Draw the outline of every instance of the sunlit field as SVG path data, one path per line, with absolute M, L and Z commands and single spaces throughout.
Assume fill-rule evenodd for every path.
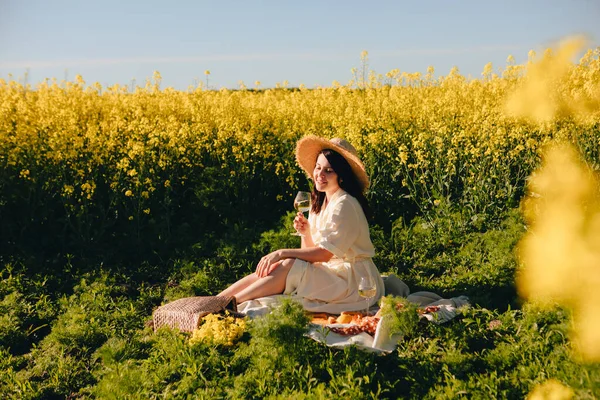
M 49 80 L 24 86 L 16 76 L 0 82 L 0 393 L 2 398 L 462 398 L 580 398 L 600 398 L 600 315 L 595 308 L 600 298 L 600 48 L 586 50 L 584 41 L 576 37 L 540 54 L 530 53 L 528 62 L 520 66 L 509 56 L 505 66 L 486 65 L 478 79 L 466 78 L 456 69 L 441 77 L 432 66 L 423 74 L 395 70 L 381 74 L 368 70 L 368 53 L 363 53 L 352 81 L 319 88 L 290 87 L 284 82 L 271 89 L 208 90 L 204 84 L 181 92 L 162 86 L 158 71 L 143 87 L 102 86 L 78 76 L 74 81 Z M 446 297 L 466 295 L 473 303 L 447 324 L 409 324 L 395 351 L 385 355 L 327 347 L 304 336 L 308 320 L 300 306 L 289 302 L 262 319 L 234 322 L 207 321 L 205 332 L 192 335 L 146 326 L 157 306 L 182 297 L 212 295 L 255 268 L 255 261 L 271 249 L 300 244 L 292 232 L 293 194 L 311 185 L 292 157 L 296 141 L 305 134 L 346 138 L 356 146 L 372 181 L 367 195 L 374 212 L 371 234 L 377 253 L 375 261 L 382 274 L 394 273 L 414 290 L 432 291 Z

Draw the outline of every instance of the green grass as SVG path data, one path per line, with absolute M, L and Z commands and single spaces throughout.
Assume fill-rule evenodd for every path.
M 500 221 L 482 229 L 464 221 L 460 213 L 440 213 L 406 223 L 398 219 L 389 234 L 373 226 L 373 239 L 379 251 L 376 260 L 382 272 L 393 272 L 408 283 L 412 290 L 431 290 L 445 297 L 468 294 L 473 306 L 461 309 L 457 318 L 445 324 L 402 322 L 405 335 L 394 352 L 386 355 L 370 354 L 354 348 L 334 349 L 305 337 L 307 319 L 300 305 L 288 301 L 268 316 L 254 320 L 240 342 L 231 348 L 204 344 L 190 346 L 187 335 L 164 328 L 155 333 L 144 325 L 157 305 L 180 297 L 214 294 L 233 279 L 252 270 L 252 260 L 267 249 L 294 244 L 284 217 L 276 230 L 264 232 L 254 244 L 240 237 L 248 232 L 230 232 L 230 240 L 221 242 L 212 257 L 193 257 L 195 251 L 165 266 L 160 280 L 151 282 L 139 278 L 145 270 L 161 271 L 161 266 L 140 265 L 130 274 L 117 273 L 106 266 L 99 266 L 94 273 L 73 274 L 72 265 L 56 275 L 27 277 L 25 266 L 5 265 L 0 286 L 0 392 L 6 398 L 140 398 L 366 398 L 524 398 L 534 387 L 552 378 L 571 388 L 578 399 L 600 397 L 600 365 L 580 363 L 570 344 L 571 311 L 563 308 L 541 309 L 518 299 L 513 281 L 517 268 L 514 249 L 525 229 L 516 209 Z M 48 288 L 68 288 L 71 281 L 70 289 L 57 292 Z

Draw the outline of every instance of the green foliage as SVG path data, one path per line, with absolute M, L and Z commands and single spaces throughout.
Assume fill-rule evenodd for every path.
M 233 348 L 203 344 L 189 345 L 189 336 L 163 327 L 156 334 L 143 326 L 143 320 L 159 299 L 156 289 L 147 288 L 128 300 L 127 286 L 114 279 L 99 277 L 82 281 L 71 296 L 61 303 L 61 313 L 51 331 L 27 357 L 12 355 L 0 346 L 0 391 L 10 398 L 43 398 L 77 396 L 103 398 L 306 398 L 428 398 L 487 397 L 490 393 L 500 398 L 522 398 L 536 385 L 550 378 L 557 379 L 572 388 L 579 398 L 593 398 L 599 396 L 600 365 L 581 364 L 573 355 L 569 344 L 570 312 L 565 309 L 543 309 L 527 304 L 521 309 L 500 311 L 476 307 L 464 308 L 452 322 L 441 325 L 417 322 L 405 311 L 396 314 L 402 318 L 399 330 L 406 333 L 394 353 L 382 356 L 350 348 L 334 350 L 303 336 L 309 319 L 299 304 L 287 298 L 269 314 L 251 321 L 248 334 Z M 399 299 L 383 303 L 384 311 L 401 303 L 409 310 L 416 307 Z
M 391 236 L 387 239 L 377 226 L 372 231 L 373 242 L 379 251 L 374 261 L 380 270 L 396 273 L 413 291 L 424 290 L 435 292 L 445 297 L 467 295 L 473 303 L 492 308 L 505 308 L 510 305 L 514 307 L 518 303 L 514 281 L 514 276 L 517 269 L 515 247 L 525 231 L 525 227 L 517 210 L 512 210 L 497 224 L 488 223 L 486 229 L 481 231 L 474 226 L 471 220 L 467 220 L 463 214 L 457 212 L 436 214 L 414 218 L 409 225 L 402 219 L 394 221 Z
M 273 230 L 264 232 L 257 241 L 239 238 L 252 231 L 233 227 L 227 240 L 222 240 L 211 257 L 182 258 L 168 265 L 169 277 L 161 284 L 133 280 L 125 275 L 86 274 L 72 290 L 72 294 L 49 297 L 49 287 L 61 287 L 70 280 L 61 277 L 61 284 L 38 277 L 28 277 L 7 264 L 0 282 L 1 307 L 0 390 L 8 398 L 94 397 L 99 398 L 358 398 L 443 398 L 478 397 L 520 398 L 551 377 L 572 388 L 579 398 L 599 397 L 600 366 L 580 363 L 570 348 L 569 334 L 571 317 L 569 309 L 542 309 L 518 302 L 514 289 L 515 258 L 514 248 L 525 228 L 517 211 L 507 213 L 502 220 L 478 225 L 450 208 L 405 222 L 397 219 L 389 236 L 383 227 L 373 226 L 372 237 L 379 251 L 376 262 L 382 271 L 395 272 L 414 290 L 430 290 L 446 296 L 465 294 L 471 298 L 473 307 L 461 309 L 458 317 L 444 325 L 418 322 L 417 313 L 393 311 L 401 303 L 407 311 L 417 307 L 398 298 L 383 301 L 383 312 L 394 312 L 395 331 L 404 333 L 396 351 L 383 357 L 351 348 L 333 350 L 303 336 L 308 320 L 300 304 L 287 300 L 265 317 L 251 321 L 248 333 L 231 349 L 203 344 L 189 345 L 187 335 L 163 328 L 155 333 L 143 326 L 156 305 L 185 296 L 215 294 L 236 277 L 250 272 L 257 257 L 276 248 L 294 246 L 287 214 Z M 155 267 L 142 264 L 136 271 L 150 270 L 152 275 Z M 137 273 L 132 276 L 139 280 L 144 275 Z M 203 248 L 193 250 L 201 256 Z
M 234 387 L 230 397 L 237 398 L 260 398 L 276 394 L 293 382 L 293 377 L 289 374 L 298 364 L 298 357 L 301 357 L 304 341 L 303 335 L 306 331 L 309 320 L 300 304 L 288 299 L 284 299 L 267 315 L 252 321 L 249 328 L 251 338 L 249 343 L 236 354 L 236 360 L 238 364 L 247 366 L 243 375 L 238 375 L 234 381 Z
M 293 348 L 294 344 L 298 342 L 306 331 L 309 318 L 306 314 L 301 304 L 288 298 L 283 298 L 272 310 L 272 311 L 262 318 L 255 320 L 251 325 L 250 332 L 254 341 L 261 342 L 267 346 L 274 344 L 284 347 L 288 346 Z M 291 347 L 288 342 L 292 342 Z
M 217 265 L 209 260 L 206 260 L 200 265 L 190 261 L 177 266 L 174 273 L 168 281 L 164 296 L 164 301 L 167 302 L 186 297 L 208 295 L 213 295 L 221 282 L 218 278 L 218 274 L 223 272 L 224 268 L 222 265 Z
M 5 296 L 0 303 L 0 344 L 9 348 L 14 347 L 26 340 L 26 333 L 22 326 L 22 321 L 30 312 L 27 308 L 27 303 L 24 302 L 22 293 L 14 292 Z
M 129 339 L 112 339 L 96 352 L 101 363 L 95 374 L 98 378 L 98 384 L 87 389 L 97 398 L 118 399 L 126 397 L 137 398 L 154 398 L 158 397 L 183 398 L 190 396 L 201 398 L 221 398 L 227 386 L 227 381 L 231 379 L 228 375 L 230 357 L 225 349 L 201 344 L 190 346 L 187 335 L 162 327 L 155 335 L 148 331 L 140 332 Z
M 27 382 L 31 391 L 28 396 L 36 397 L 68 396 L 94 381 L 90 371 L 93 364 L 92 353 L 111 337 L 126 337 L 130 332 L 141 328 L 150 310 L 148 298 L 155 296 L 152 290 L 142 287 L 133 289 L 124 281 L 119 282 L 114 278 L 110 278 L 105 275 L 85 277 L 74 289 L 72 296 L 61 298 L 58 305 L 60 310 L 58 317 L 53 321 L 50 333 L 42 339 L 30 353 L 29 362 L 16 373 L 16 381 L 22 383 Z M 136 298 L 140 298 L 140 303 L 136 303 Z M 15 393 L 18 388 L 11 388 Z
M 414 290 L 430 290 L 446 296 L 465 294 L 471 298 L 473 307 L 461 309 L 458 317 L 444 325 L 418 322 L 416 312 L 394 312 L 395 331 L 404 333 L 396 351 L 384 356 L 366 353 L 354 348 L 334 350 L 303 336 L 308 320 L 300 304 L 287 300 L 265 317 L 251 321 L 248 333 L 232 348 L 202 344 L 190 346 L 187 335 L 166 329 L 154 333 L 144 326 L 155 306 L 179 297 L 215 294 L 235 278 L 252 271 L 255 258 L 278 247 L 291 247 L 297 238 L 290 235 L 289 213 L 272 230 L 262 233 L 257 241 L 241 237 L 254 231 L 235 226 L 208 258 L 201 247 L 192 250 L 201 257 L 177 259 L 169 264 L 162 284 L 140 281 L 144 270 L 157 277 L 154 266 L 142 264 L 131 278 L 124 275 L 86 274 L 68 294 L 48 296 L 49 287 L 64 287 L 68 278 L 50 281 L 36 276 L 30 277 L 6 264 L 0 283 L 1 305 L 0 392 L 11 398 L 95 397 L 100 398 L 359 398 L 447 398 L 474 397 L 522 398 L 536 386 L 553 377 L 573 389 L 579 399 L 599 397 L 600 366 L 580 363 L 572 351 L 569 339 L 571 318 L 569 309 L 542 309 L 518 302 L 514 289 L 515 258 L 514 248 L 525 228 L 516 209 L 497 221 L 478 225 L 459 212 L 450 208 L 409 221 L 395 220 L 390 236 L 383 227 L 373 226 L 372 237 L 379 251 L 376 262 L 382 271 L 395 272 Z M 383 303 L 383 312 L 394 311 L 399 303 L 408 311 L 417 307 L 400 299 L 387 298 Z
M 50 298 L 45 279 L 37 280 L 26 277 L 22 271 L 17 271 L 14 266 L 7 264 L 0 274 L 0 346 L 10 350 L 14 354 L 19 354 L 28 351 L 30 346 L 40 340 L 49 330 L 49 323 L 56 316 L 57 306 Z
M 403 336 L 412 335 L 417 329 L 419 318 L 417 311 L 417 305 L 412 303 L 401 297 L 386 296 L 381 299 L 381 314 L 389 319 L 390 334 L 398 334 Z
M 289 211 L 281 217 L 278 224 L 275 229 L 269 230 L 261 233 L 259 241 L 253 245 L 253 249 L 257 257 L 264 255 L 278 249 L 287 248 L 295 248 L 300 246 L 300 238 L 291 234 L 295 232 L 293 225 L 293 220 L 296 214 L 296 211 Z
M 566 334 L 570 324 L 568 312 L 560 309 L 541 310 L 529 305 L 522 310 L 508 310 L 503 313 L 474 307 L 461 310 L 462 314 L 453 323 L 439 326 L 432 324 L 421 325 L 419 333 L 399 343 L 398 356 L 407 370 L 417 369 L 420 373 L 407 376 L 410 389 L 406 396 L 412 398 L 454 398 L 462 396 L 487 398 L 490 392 L 499 398 L 522 398 L 536 385 L 552 377 L 565 382 L 584 398 L 593 398 L 590 394 L 598 395 L 600 388 L 592 382 L 600 376 L 600 365 L 583 365 L 572 357 Z

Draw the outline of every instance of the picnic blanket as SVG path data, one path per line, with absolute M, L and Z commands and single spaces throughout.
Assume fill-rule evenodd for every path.
M 306 336 L 332 347 L 341 347 L 354 345 L 366 351 L 381 352 L 392 352 L 401 338 L 401 335 L 390 335 L 389 323 L 386 318 L 380 318 L 373 336 L 365 332 L 360 332 L 353 335 L 345 335 L 336 333 L 328 328 L 347 328 L 350 324 L 311 324 Z M 419 317 L 433 323 L 438 324 L 447 322 L 455 317 L 459 308 L 469 305 L 469 299 L 465 296 L 454 297 L 447 299 L 443 298 L 437 294 L 423 291 L 411 293 L 408 286 L 395 275 L 383 276 L 385 287 L 385 295 L 404 297 L 409 301 L 425 308 L 425 312 Z M 238 305 L 238 311 L 252 318 L 267 314 L 279 301 L 284 295 L 275 295 L 244 302 Z M 374 306 L 369 309 L 369 313 L 374 315 L 378 310 L 378 306 Z

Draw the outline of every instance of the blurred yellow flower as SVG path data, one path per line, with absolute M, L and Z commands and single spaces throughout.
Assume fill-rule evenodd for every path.
M 493 71 L 493 64 L 490 62 L 484 66 L 484 69 L 482 73 L 483 76 L 488 77 Z
M 551 51 L 546 53 L 540 61 L 529 63 L 527 71 L 527 80 L 507 99 L 506 108 L 509 115 L 531 118 L 538 123 L 552 120 L 562 109 L 570 109 L 569 102 L 564 102 L 562 98 L 566 96 L 568 98 L 570 94 L 562 94 L 556 82 L 567 78 L 573 57 L 582 49 L 586 41 L 584 37 L 574 37 L 563 42 L 554 56 Z M 582 110 L 571 110 L 577 112 Z
M 520 244 L 520 252 L 523 262 L 523 268 L 517 280 L 519 292 L 524 297 L 547 304 L 558 302 L 574 308 L 574 344 L 585 360 L 600 361 L 600 313 L 594 311 L 600 303 L 600 211 L 600 184 L 580 162 L 577 153 L 568 145 L 554 145 L 545 152 L 543 166 L 530 180 L 529 190 L 534 194 L 524 201 L 525 213 L 530 219 L 530 228 Z
M 550 379 L 537 386 L 531 391 L 527 397 L 527 400 L 568 400 L 574 398 L 574 391 L 569 387 L 554 379 Z

